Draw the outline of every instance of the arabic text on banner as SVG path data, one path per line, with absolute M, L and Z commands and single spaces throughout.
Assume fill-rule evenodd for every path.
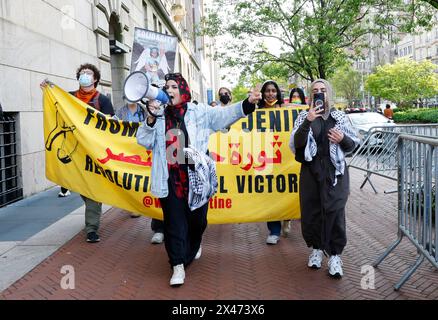
M 57 184 L 100 202 L 162 220 L 162 213 L 159 200 L 150 193 L 152 152 L 137 144 L 135 136 L 140 124 L 115 120 L 99 112 L 58 87 L 44 89 L 44 132 L 46 151 L 46 177 Z M 213 134 L 210 138 L 209 148 L 210 156 L 216 160 L 219 187 L 216 195 L 209 202 L 208 222 L 213 224 L 271 221 L 300 218 L 299 191 L 299 178 L 300 164 L 294 160 L 294 156 L 289 149 L 288 143 L 293 124 L 300 109 L 288 108 L 261 109 L 234 124 L 229 130 Z

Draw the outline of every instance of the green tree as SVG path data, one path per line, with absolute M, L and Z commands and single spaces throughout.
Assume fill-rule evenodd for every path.
M 288 86 L 288 69 L 283 65 L 277 62 L 269 62 L 260 68 L 260 69 L 253 73 L 251 72 L 247 72 L 241 73 L 238 83 L 232 90 L 233 98 L 234 101 L 244 100 L 247 96 L 249 90 L 259 84 L 263 84 L 266 80 L 272 80 L 276 82 L 282 88 L 286 89 Z
M 278 83 L 280 87 L 283 86 L 287 86 L 288 80 L 289 69 L 285 65 L 278 62 L 269 62 L 260 67 L 260 69 L 253 73 L 253 72 L 242 73 L 243 77 L 250 86 L 250 87 L 254 87 L 258 84 L 262 84 L 264 82 L 268 80 L 272 80 Z
M 434 8 L 438 9 L 438 0 L 423 0 L 423 1 L 428 3 L 434 7 Z
M 427 60 L 419 62 L 413 60 L 409 58 L 401 58 L 396 60 L 393 64 L 387 64 L 383 66 L 378 66 L 376 72 L 368 76 L 365 83 L 365 87 L 371 94 L 397 103 L 399 107 L 410 107 L 415 100 L 432 97 L 438 94 L 438 75 L 433 71 L 437 68 L 433 63 Z
M 245 85 L 242 79 L 240 79 L 238 83 L 232 90 L 233 101 L 241 101 L 247 98 L 248 96 L 249 87 Z
M 351 65 L 347 64 L 336 70 L 331 78 L 331 82 L 335 90 L 337 96 L 345 98 L 348 102 L 348 105 L 351 106 L 354 100 L 360 97 L 361 91 L 360 89 L 361 85 L 361 75 L 357 70 L 353 69 Z
M 370 46 L 368 36 L 370 34 L 385 35 L 393 32 L 395 28 L 401 31 L 412 31 L 417 26 L 430 26 L 434 12 L 426 1 L 412 1 L 406 5 L 406 0 L 292 0 L 288 1 L 272 0 L 215 0 L 201 24 L 201 32 L 212 37 L 225 35 L 232 37 L 221 48 L 217 48 L 216 57 L 222 61 L 224 66 L 244 68 L 248 72 L 258 71 L 267 63 L 273 62 L 283 64 L 288 70 L 289 75 L 297 75 L 311 81 L 317 78 L 329 78 L 338 66 L 348 58 L 362 56 L 363 49 Z M 265 42 L 269 39 L 276 41 L 279 45 L 278 52 L 273 53 L 272 44 Z

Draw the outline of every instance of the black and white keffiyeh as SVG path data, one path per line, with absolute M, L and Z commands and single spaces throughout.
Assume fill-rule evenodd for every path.
M 353 140 L 356 147 L 360 141 L 346 119 L 345 113 L 337 110 L 333 110 L 329 113 L 335 121 L 335 128 L 341 131 L 346 135 Z M 330 142 L 330 159 L 336 170 L 335 175 L 335 179 L 334 186 L 337 182 L 336 176 L 344 174 L 345 168 L 345 155 L 340 146 Z M 305 159 L 307 161 L 311 161 L 317 152 L 317 145 L 311 127 L 304 153 Z M 298 116 L 295 122 L 293 131 L 292 132 L 289 145 L 293 153 L 296 154 L 296 149 L 294 143 L 294 135 L 298 129 L 307 117 L 308 111 L 302 111 Z
M 188 203 L 191 210 L 192 211 L 201 207 L 210 200 L 210 199 L 217 191 L 218 184 L 217 182 L 216 165 L 215 161 L 205 154 L 201 152 L 190 146 L 188 148 L 184 148 L 185 155 L 194 166 L 194 171 L 188 165 L 189 187 Z

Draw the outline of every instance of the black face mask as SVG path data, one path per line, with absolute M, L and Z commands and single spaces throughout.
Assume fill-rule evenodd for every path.
M 220 95 L 220 100 L 224 105 L 228 104 L 231 100 L 230 96 L 226 95 Z

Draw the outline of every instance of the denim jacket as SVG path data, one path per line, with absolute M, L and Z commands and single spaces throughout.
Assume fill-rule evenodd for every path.
M 119 120 L 130 121 L 129 116 L 131 113 L 131 111 L 129 109 L 127 104 L 126 104 L 116 111 L 116 116 Z M 140 121 L 144 121 L 146 116 L 145 112 L 140 105 L 137 104 L 137 112 L 133 115 L 136 116 L 140 119 Z M 139 120 L 135 121 L 138 122 L 138 121 Z
M 190 145 L 200 152 L 206 153 L 208 148 L 209 138 L 212 133 L 220 130 L 229 126 L 241 118 L 245 116 L 241 102 L 226 107 L 213 107 L 200 103 L 196 105 L 192 103 L 187 103 L 187 110 L 184 119 L 189 138 Z M 152 150 L 152 158 L 151 189 L 152 194 L 159 198 L 164 198 L 168 196 L 168 180 L 169 176 L 166 155 L 165 121 L 164 117 L 159 117 L 152 128 L 148 125 L 145 120 L 139 128 L 137 134 L 137 142 L 147 149 Z

